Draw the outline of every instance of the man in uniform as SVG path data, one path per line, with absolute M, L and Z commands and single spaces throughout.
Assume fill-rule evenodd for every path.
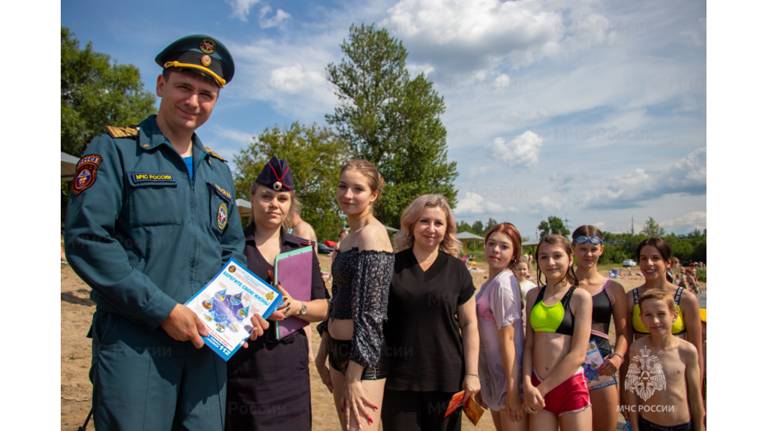
M 230 257 L 245 262 L 243 232 L 235 200 L 234 186 L 229 168 L 222 157 L 203 145 L 194 131 L 210 117 L 221 90 L 234 76 L 233 58 L 223 44 L 210 36 L 194 35 L 178 39 L 157 55 L 156 60 L 163 70 L 156 83 L 156 93 L 161 99 L 158 112 L 134 127 L 107 127 L 108 133 L 94 138 L 77 164 L 66 221 L 65 244 L 68 261 L 79 276 L 93 288 L 91 296 L 97 305 L 89 335 L 93 338 L 92 351 L 93 412 L 96 429 L 117 430 L 224 429 L 226 364 L 204 345 L 201 336 L 208 335 L 205 326 L 184 303 L 218 272 Z M 252 337 L 262 334 L 267 323 L 258 318 Z

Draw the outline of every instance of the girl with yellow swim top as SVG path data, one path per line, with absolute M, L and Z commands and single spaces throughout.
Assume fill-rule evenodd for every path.
M 603 359 L 603 363 L 596 370 L 585 367 L 593 410 L 592 431 L 615 430 L 617 429 L 619 406 L 619 392 L 615 375 L 623 363 L 628 347 L 626 335 L 627 311 L 625 292 L 621 284 L 606 277 L 598 272 L 598 262 L 604 250 L 603 241 L 603 233 L 596 226 L 584 225 L 574 230 L 572 237 L 574 248 L 575 273 L 579 281 L 579 286 L 592 296 L 592 320 L 590 342 L 595 344 Z M 615 351 L 611 347 L 608 334 L 612 320 L 616 336 Z
M 697 297 L 690 291 L 669 282 L 666 276 L 668 269 L 671 265 L 672 251 L 668 244 L 661 238 L 652 237 L 641 242 L 637 248 L 637 260 L 641 271 L 645 279 L 645 283 L 627 293 L 627 307 L 628 316 L 631 316 L 631 324 L 627 324 L 627 336 L 630 342 L 649 333 L 648 329 L 640 318 L 640 311 L 637 299 L 650 289 L 662 289 L 673 295 L 677 312 L 677 317 L 672 325 L 672 333 L 685 339 L 693 344 L 699 353 L 698 358 L 702 379 L 705 374 L 702 350 L 702 329 L 699 310 L 699 303 Z M 623 380 L 627 368 L 623 366 L 621 375 Z
M 523 362 L 524 408 L 529 414 L 529 429 L 548 431 L 586 431 L 591 430 L 592 413 L 587 382 L 582 365 L 586 354 L 591 325 L 592 303 L 591 295 L 585 290 L 578 288 L 578 281 L 572 267 L 573 251 L 570 242 L 562 235 L 546 235 L 540 241 L 536 249 L 537 279 L 539 286 L 528 292 L 526 301 L 527 325 Z M 541 281 L 544 274 L 545 282 Z

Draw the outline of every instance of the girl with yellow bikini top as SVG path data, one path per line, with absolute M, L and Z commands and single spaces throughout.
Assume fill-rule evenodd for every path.
M 692 292 L 669 282 L 666 276 L 667 270 L 671 265 L 672 251 L 668 244 L 661 238 L 652 237 L 643 241 L 638 245 L 636 253 L 641 272 L 645 278 L 644 284 L 627 293 L 628 312 L 632 317 L 632 324 L 627 326 L 627 338 L 630 342 L 641 336 L 648 334 L 648 328 L 642 323 L 637 299 L 650 289 L 660 289 L 665 290 L 674 295 L 677 317 L 673 323 L 672 330 L 673 334 L 684 338 L 697 348 L 702 379 L 705 374 L 701 324 L 698 299 Z M 622 366 L 622 380 L 626 373 L 626 366 Z
M 639 293 L 640 287 L 631 290 L 632 300 L 632 326 L 635 333 L 645 335 L 650 333 L 647 327 L 642 321 L 641 316 L 639 303 L 640 291 Z M 683 318 L 683 313 L 680 307 L 680 302 L 685 289 L 682 287 L 677 287 L 674 296 L 675 307 L 677 314 L 677 316 L 672 325 L 672 331 L 673 335 L 680 335 L 686 333 L 686 327 Z

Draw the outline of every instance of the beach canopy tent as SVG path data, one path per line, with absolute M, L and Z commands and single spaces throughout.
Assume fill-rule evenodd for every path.
M 251 205 L 250 201 L 243 199 L 237 198 L 236 202 L 241 220 L 245 221 L 249 221 L 251 216 Z
M 473 233 L 464 231 L 465 232 L 461 232 L 457 233 L 456 238 L 463 241 L 466 240 L 484 240 L 484 238 L 478 235 L 474 234 Z
M 74 177 L 76 164 L 80 159 L 76 157 L 61 151 L 61 180 L 70 180 Z

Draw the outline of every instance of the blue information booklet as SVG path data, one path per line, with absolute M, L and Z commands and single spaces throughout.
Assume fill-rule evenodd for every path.
M 251 317 L 257 313 L 266 319 L 282 303 L 282 294 L 235 259 L 230 259 L 216 276 L 211 280 L 185 304 L 197 314 L 209 330 L 209 335 L 202 339 L 213 351 L 226 361 L 236 353 L 250 334 L 252 329 Z

